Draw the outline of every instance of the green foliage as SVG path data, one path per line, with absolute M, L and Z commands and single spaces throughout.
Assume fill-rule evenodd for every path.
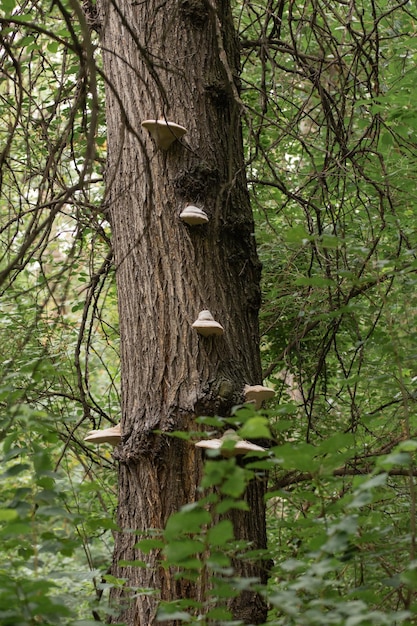
M 322 3 L 306 1 L 262 8 L 262 4 L 236 7 L 242 39 L 243 89 L 249 174 L 261 258 L 264 263 L 262 325 L 264 371 L 278 392 L 280 403 L 269 416 L 279 445 L 273 448 L 277 468 L 271 470 L 270 541 L 277 544 L 278 563 L 295 565 L 278 566 L 279 593 L 274 598 L 274 621 L 285 624 L 346 623 L 414 623 L 415 616 L 404 617 L 401 611 L 413 611 L 414 589 L 401 587 L 406 572 L 415 559 L 415 460 L 413 449 L 416 435 L 414 354 L 415 350 L 415 256 L 417 248 L 413 194 L 416 183 L 415 115 L 412 103 L 415 95 L 415 17 L 410 2 L 405 7 L 389 2 Z M 323 558 L 331 547 L 348 553 L 350 559 Z M 296 589 L 301 579 L 304 592 Z
M 101 596 L 100 581 L 111 559 L 115 480 L 114 472 L 102 472 L 115 467 L 108 453 L 95 457 L 80 443 L 86 430 L 99 425 L 102 420 L 118 421 L 119 405 L 117 351 L 118 340 L 115 290 L 110 265 L 108 226 L 100 208 L 105 145 L 96 135 L 104 131 L 103 109 L 97 116 L 98 90 L 95 65 L 84 49 L 88 39 L 68 2 L 59 5 L 23 4 L 6 0 L 0 4 L 2 31 L 2 78 L 0 82 L 1 192 L 0 300 L 2 360 L 0 367 L 0 432 L 2 464 L 0 530 L 3 551 L 0 560 L 0 623 L 5 624 L 91 624 L 103 609 L 96 607 Z M 105 300 L 110 312 L 102 314 Z
M 200 603 L 184 599 L 160 605 L 159 621 L 233 624 L 227 601 L 243 589 L 259 590 L 270 603 L 268 623 L 285 626 L 415 624 L 416 571 L 416 372 L 417 337 L 415 327 L 416 295 L 416 19 L 412 3 L 356 0 L 347 4 L 306 0 L 299 2 L 236 2 L 234 8 L 241 41 L 244 134 L 259 253 L 263 264 L 262 353 L 265 375 L 278 397 L 259 413 L 247 405 L 225 420 L 214 416 L 200 421 L 208 427 L 234 426 L 244 438 L 271 442 L 268 454 L 243 461 L 208 457 L 201 486 L 211 494 L 184 506 L 170 518 L 162 534 L 138 540 L 141 552 L 162 551 L 161 564 L 202 587 Z M 25 3 L 1 0 L 2 75 L 0 82 L 1 194 L 0 300 L 2 361 L 0 365 L 1 498 L 0 623 L 16 626 L 40 623 L 86 626 L 113 613 L 106 600 L 109 589 L 127 584 L 108 573 L 113 543 L 116 469 L 110 450 L 86 448 L 82 439 L 89 428 L 118 423 L 120 412 L 117 305 L 102 180 L 106 148 L 102 82 L 96 36 L 87 30 L 77 3 Z M 235 559 L 263 558 L 234 538 L 231 513 L 250 509 L 244 498 L 246 484 L 264 471 L 269 474 L 268 509 L 269 558 L 274 560 L 268 587 L 235 576 Z
M 85 616 L 94 602 L 88 601 L 107 566 L 112 544 L 108 515 L 103 517 L 102 506 L 111 507 L 114 496 L 111 483 L 106 486 L 104 482 L 94 483 L 94 470 L 83 469 L 78 460 L 69 458 L 61 465 L 63 446 L 50 430 L 55 423 L 44 413 L 21 407 L 16 412 L 8 435 L 3 442 L 1 491 L 0 534 L 3 549 L 0 560 L 0 622 L 6 624 L 73 624 L 78 616 Z M 91 500 L 92 492 L 97 497 Z
M 195 581 L 205 592 L 205 599 L 199 603 L 181 600 L 161 604 L 158 614 L 160 622 L 175 618 L 180 623 L 210 623 L 236 624 L 227 608 L 227 600 L 244 588 L 256 590 L 264 595 L 270 606 L 268 624 L 284 625 L 349 624 L 415 624 L 415 610 L 411 600 L 415 589 L 415 560 L 410 560 L 410 539 L 408 485 L 410 480 L 409 469 L 415 463 L 415 440 L 401 442 L 392 451 L 379 456 L 370 474 L 349 473 L 348 467 L 357 454 L 355 438 L 348 433 L 335 435 L 317 446 L 308 444 L 284 444 L 270 449 L 266 464 L 271 473 L 275 471 L 277 483 L 290 474 L 292 479 L 289 485 L 274 489 L 273 483 L 268 494 L 269 544 L 268 555 L 252 555 L 249 545 L 234 540 L 233 525 L 222 512 L 247 504 L 242 500 L 243 491 L 239 489 L 231 495 L 228 488 L 229 478 L 237 468 L 247 486 L 258 463 L 249 457 L 242 467 L 235 458 L 206 460 L 202 485 L 213 493 L 197 502 L 184 506 L 168 520 L 165 531 L 164 566 L 176 567 L 177 577 Z M 274 563 L 268 585 L 262 588 L 258 580 L 235 578 L 234 559 L 257 558 L 272 558 Z M 209 607 L 214 606 L 223 612 L 216 618 Z
M 161 602 L 158 611 L 158 621 L 177 620 L 181 623 L 200 623 L 207 624 L 216 623 L 233 624 L 231 611 L 227 608 L 227 601 L 237 595 L 241 589 L 250 588 L 258 581 L 245 580 L 234 575 L 233 559 L 255 558 L 249 552 L 245 543 L 235 541 L 233 524 L 227 513 L 232 509 L 248 510 L 247 504 L 242 498 L 248 482 L 253 476 L 253 472 L 240 467 L 235 457 L 228 459 L 217 458 L 206 462 L 202 486 L 209 495 L 204 496 L 197 502 L 183 506 L 178 512 L 170 516 L 164 532 L 165 545 L 161 562 L 164 567 L 175 567 L 177 578 L 193 581 L 199 587 L 200 602 L 181 599 L 170 602 Z

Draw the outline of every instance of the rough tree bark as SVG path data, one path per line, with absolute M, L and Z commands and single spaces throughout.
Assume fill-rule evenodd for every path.
M 142 555 L 132 547 L 138 538 L 129 530 L 163 529 L 170 514 L 198 497 L 197 489 L 202 473 L 202 454 L 192 444 L 163 435 L 173 429 L 196 430 L 196 415 L 229 415 L 232 406 L 242 401 L 243 385 L 261 383 L 258 330 L 260 264 L 257 258 L 251 212 L 245 177 L 240 119 L 239 90 L 239 52 L 228 0 L 158 0 L 105 2 L 101 5 L 103 62 L 106 85 L 108 141 L 107 200 L 112 229 L 119 303 L 122 375 L 122 442 L 115 453 L 120 462 L 118 524 L 127 531 L 117 534 L 112 574 L 127 578 L 130 586 L 158 589 L 162 599 L 198 597 L 200 589 L 184 581 L 177 581 L 157 564 L 158 554 Z M 233 513 L 236 536 L 249 538 L 255 547 L 264 548 L 266 543 L 263 481 L 253 480 L 247 492 L 251 513 Z M 187 127 L 188 133 L 164 152 L 158 149 L 140 121 L 164 118 Z M 128 604 L 117 618 L 133 626 L 150 626 L 155 620 L 156 598 L 145 595 Z M 266 609 L 259 597 L 248 592 L 233 602 L 233 614 L 247 623 L 262 623 Z M 225 330 L 224 337 L 202 338 L 191 326 L 202 309 L 209 309 Z M 188 203 L 202 207 L 210 217 L 208 225 L 193 227 L 182 223 L 178 214 Z M 119 560 L 143 559 L 150 565 L 146 568 L 119 566 Z M 243 566 L 242 575 L 254 575 L 249 565 Z

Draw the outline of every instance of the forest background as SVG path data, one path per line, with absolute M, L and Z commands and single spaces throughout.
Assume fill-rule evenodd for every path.
M 261 327 L 264 380 L 277 394 L 264 410 L 236 409 L 248 438 L 272 437 L 269 455 L 246 470 L 270 472 L 267 502 L 268 554 L 273 563 L 268 586 L 262 590 L 270 605 L 268 623 L 289 625 L 342 624 L 415 624 L 417 576 L 416 543 L 416 359 L 417 141 L 416 7 L 410 0 L 351 0 L 347 2 L 265 0 L 232 3 L 241 52 L 241 108 L 248 182 L 256 226 L 257 250 L 263 265 Z M 83 441 L 88 430 L 117 424 L 121 418 L 117 299 L 103 179 L 106 161 L 105 84 L 93 6 L 66 0 L 51 3 L 0 1 L 1 44 L 0 111 L 1 360 L 0 369 L 1 494 L 0 621 L 3 625 L 68 624 L 88 626 L 113 613 L 108 590 L 126 583 L 109 574 L 116 522 L 117 466 L 110 447 L 94 447 Z M 201 621 L 184 604 L 160 609 L 159 620 Z M 207 599 L 219 611 L 229 590 L 226 580 Z M 205 541 L 224 551 L 229 540 L 212 534 Z M 225 613 L 213 613 L 206 623 L 232 623 Z M 240 500 L 239 487 L 223 487 L 225 497 Z M 173 550 L 169 557 L 185 568 L 183 557 Z M 187 511 L 179 521 L 187 525 Z

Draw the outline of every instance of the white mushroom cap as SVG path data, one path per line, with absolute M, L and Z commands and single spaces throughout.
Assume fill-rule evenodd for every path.
M 89 431 L 84 439 L 86 441 L 96 443 L 109 443 L 115 446 L 120 442 L 121 438 L 121 433 L 120 424 L 106 429 L 98 430 L 93 430 Z
M 248 385 L 245 385 L 244 390 L 245 402 L 252 402 L 255 404 L 255 408 L 258 409 L 261 407 L 263 401 L 271 398 L 275 396 L 275 392 L 273 389 L 260 385 L 256 385 L 252 386 Z
M 244 455 L 250 452 L 265 452 L 267 449 L 240 438 L 234 430 L 230 429 L 225 432 L 221 438 L 217 439 L 209 439 L 196 442 L 194 446 L 214 450 L 219 450 L 220 454 L 226 458 L 236 456 Z
M 210 311 L 204 310 L 199 313 L 197 320 L 191 326 L 196 329 L 198 333 L 204 336 L 217 335 L 221 335 L 224 333 L 224 329 L 221 324 L 215 321 Z
M 145 120 L 140 124 L 148 130 L 158 147 L 162 149 L 167 150 L 173 142 L 183 136 L 187 132 L 186 128 L 173 122 L 167 121 L 163 118 L 158 120 Z
M 201 208 L 191 205 L 184 208 L 184 209 L 180 214 L 180 218 L 185 222 L 191 225 L 194 225 L 206 223 L 210 220 L 209 219 L 206 213 Z

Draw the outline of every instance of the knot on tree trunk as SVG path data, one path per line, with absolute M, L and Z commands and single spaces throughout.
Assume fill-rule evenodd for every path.
M 191 166 L 186 170 L 180 170 L 173 182 L 175 190 L 180 197 L 187 201 L 193 201 L 197 202 L 205 199 L 209 196 L 213 196 L 218 188 L 220 180 L 220 174 L 218 168 L 203 162 Z
M 207 3 L 203 0 L 182 0 L 180 3 L 180 11 L 182 15 L 192 23 L 195 27 L 200 28 L 204 27 L 207 23 L 208 15 L 208 8 Z
M 260 595 L 254 592 L 248 591 L 243 591 L 239 597 L 232 600 L 230 608 L 233 614 L 234 619 L 240 620 L 247 624 L 262 624 L 265 622 L 267 615 L 267 605 Z

